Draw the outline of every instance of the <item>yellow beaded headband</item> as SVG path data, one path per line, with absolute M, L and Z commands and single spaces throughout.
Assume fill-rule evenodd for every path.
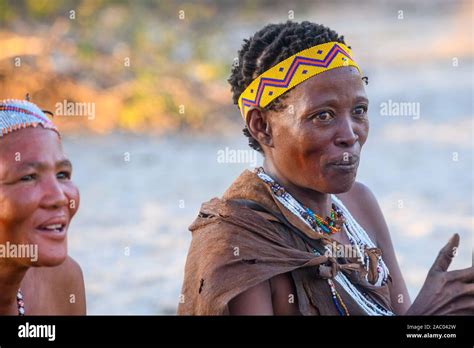
M 251 107 L 265 107 L 278 97 L 299 84 L 313 76 L 332 69 L 345 66 L 353 66 L 361 73 L 360 69 L 356 63 L 352 60 L 351 50 L 344 44 L 337 42 L 327 42 L 329 43 L 320 44 L 299 52 L 279 63 L 263 73 L 252 82 L 239 97 L 238 105 L 245 121 L 248 112 Z

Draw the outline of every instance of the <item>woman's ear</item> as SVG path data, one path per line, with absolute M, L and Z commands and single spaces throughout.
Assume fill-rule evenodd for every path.
M 246 124 L 249 131 L 253 138 L 257 140 L 263 148 L 263 145 L 270 147 L 273 147 L 272 135 L 271 126 L 269 120 L 269 113 L 259 108 L 253 107 L 247 112 Z

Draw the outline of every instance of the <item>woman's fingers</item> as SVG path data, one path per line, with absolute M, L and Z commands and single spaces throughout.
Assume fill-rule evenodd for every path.
M 474 287 L 472 284 L 468 284 L 464 290 L 465 295 L 458 298 L 455 303 L 451 310 L 449 310 L 447 314 L 454 314 L 461 315 L 459 314 L 469 315 L 474 315 Z
M 446 272 L 451 262 L 453 257 L 455 256 L 455 252 L 459 245 L 459 236 L 456 232 L 451 238 L 448 242 L 440 251 L 429 272 Z
M 451 271 L 447 272 L 447 276 L 449 281 L 460 281 L 466 283 L 473 283 L 474 281 L 474 266 L 464 269 Z
M 474 309 L 472 308 L 463 308 L 456 311 L 452 313 L 447 313 L 447 315 L 474 315 Z
M 474 308 L 474 284 L 470 284 L 463 284 L 461 288 L 461 292 L 466 299 L 466 300 L 470 300 L 471 302 L 472 307 Z

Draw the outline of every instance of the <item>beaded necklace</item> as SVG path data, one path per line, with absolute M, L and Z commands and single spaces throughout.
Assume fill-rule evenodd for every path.
M 307 210 L 278 183 L 265 173 L 264 169 L 261 167 L 255 170 L 256 175 L 270 187 L 277 200 L 281 203 L 291 212 L 316 231 L 320 233 L 325 233 L 318 225 L 315 227 L 313 223 L 307 218 Z M 357 222 L 350 213 L 338 199 L 334 195 L 330 195 L 334 206 L 339 209 L 341 213 L 340 218 L 344 217 L 342 224 L 351 243 L 359 252 L 367 248 L 372 248 L 376 246 L 370 239 L 365 231 Z M 365 293 L 361 293 L 360 290 L 353 285 L 343 272 L 338 272 L 334 279 L 355 301 L 368 315 L 377 315 L 390 316 L 395 314 L 379 305 L 374 301 Z M 338 292 L 334 283 L 331 279 L 327 279 L 331 292 L 334 304 L 340 315 L 350 315 L 347 308 Z M 379 285 L 386 283 L 388 276 L 388 269 L 380 256 L 379 256 L 378 264 L 379 278 Z M 368 256 L 365 256 L 363 263 L 368 270 Z M 322 255 L 316 250 L 312 250 L 315 255 Z M 326 250 L 330 247 L 326 245 Z M 365 255 L 364 252 L 359 255 Z
M 25 315 L 24 302 L 23 295 L 21 289 L 19 289 L 16 296 L 17 300 L 18 315 L 20 316 L 24 316 Z
M 325 219 L 315 213 L 309 208 L 301 204 L 294 199 L 282 186 L 267 175 L 262 167 L 256 168 L 256 173 L 270 188 L 275 195 L 285 201 L 287 205 L 291 205 L 291 211 L 303 219 L 315 230 L 320 233 L 323 233 L 331 235 L 340 231 L 345 221 L 342 211 L 333 203 L 331 209 L 330 215 Z

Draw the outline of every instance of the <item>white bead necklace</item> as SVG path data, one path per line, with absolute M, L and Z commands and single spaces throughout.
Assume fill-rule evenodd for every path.
M 391 316 L 395 314 L 376 303 L 367 295 L 362 293 L 354 286 L 343 272 L 338 272 L 334 279 L 355 301 L 368 315 L 381 316 Z M 346 220 L 344 226 L 348 237 L 351 243 L 360 253 L 360 255 L 364 255 L 363 250 L 366 248 L 372 248 L 376 247 L 367 234 L 364 229 L 360 226 L 347 209 L 337 197 L 331 194 L 331 200 L 341 209 Z M 275 198 L 291 212 L 311 228 L 314 229 L 310 222 L 306 219 L 304 219 L 301 213 L 305 211 L 302 205 L 290 194 L 285 190 L 277 195 L 272 191 Z M 388 269 L 380 256 L 378 262 L 379 275 L 375 285 L 380 286 L 386 282 L 389 274 Z M 260 168 L 255 172 L 259 178 L 268 184 L 276 184 L 276 182 Z M 368 271 L 368 259 L 366 256 L 362 262 Z M 331 287 L 330 279 L 328 279 L 328 283 Z M 314 251 L 318 256 L 320 252 Z M 318 233 L 322 233 L 319 229 Z

